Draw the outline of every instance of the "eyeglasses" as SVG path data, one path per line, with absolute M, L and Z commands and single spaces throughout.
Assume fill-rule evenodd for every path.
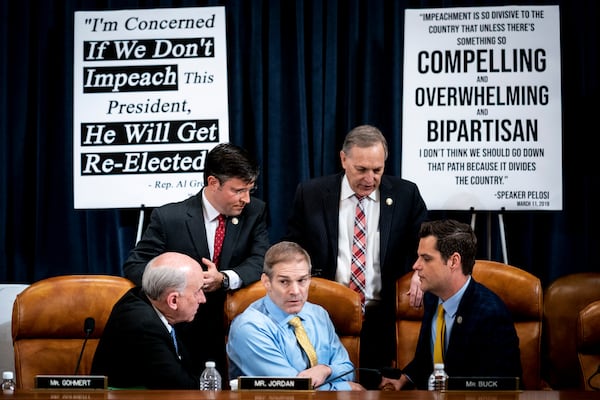
M 251 195 L 255 193 L 259 187 L 255 186 L 251 188 L 237 189 L 230 188 L 230 191 L 236 195 L 238 196 L 242 196 L 248 193 Z
M 235 189 L 231 187 L 227 188 L 231 193 L 237 196 L 245 196 L 243 195 L 248 194 L 252 195 L 257 191 L 258 187 L 256 185 L 251 188 L 249 188 Z M 224 189 L 224 185 L 222 182 L 218 190 L 222 190 L 223 187 Z

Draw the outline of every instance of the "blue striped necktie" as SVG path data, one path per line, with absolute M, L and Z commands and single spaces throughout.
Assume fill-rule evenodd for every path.
M 175 348 L 177 354 L 180 359 L 181 357 L 179 353 L 177 340 L 175 330 L 172 326 L 171 328 L 170 335 L 171 335 Z

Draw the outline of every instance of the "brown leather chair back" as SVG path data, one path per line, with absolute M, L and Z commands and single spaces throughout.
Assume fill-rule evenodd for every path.
M 414 357 L 423 316 L 423 308 L 415 308 L 409 305 L 409 297 L 406 293 L 409 291 L 411 281 L 414 271 L 410 271 L 397 280 L 396 285 L 396 341 L 397 349 L 396 364 L 398 368 L 403 369 Z
M 547 358 L 543 361 L 544 369 L 543 374 L 544 378 L 553 389 L 558 390 L 576 389 L 580 390 L 584 389 L 581 380 L 581 370 L 576 349 L 577 333 L 577 321 L 579 312 L 589 304 L 600 299 L 600 272 L 587 272 L 570 274 L 559 278 L 552 282 L 546 289 L 544 293 L 544 353 Z
M 581 378 L 581 386 L 588 390 L 600 390 L 600 300 L 589 304 L 579 312 L 577 326 L 577 351 L 582 373 Z
M 525 389 L 532 390 L 539 389 L 544 386 L 540 376 L 541 365 L 540 360 L 542 324 L 543 292 L 540 280 L 528 272 L 513 266 L 493 261 L 483 260 L 477 260 L 473 272 L 473 278 L 487 287 L 498 295 L 508 307 L 512 314 L 520 344 L 521 360 L 523 371 L 523 385 Z M 409 299 L 406 293 L 410 286 L 410 282 L 413 272 L 411 271 L 399 279 L 396 287 L 397 299 L 396 318 L 397 342 L 397 363 L 399 368 L 404 368 L 414 356 L 420 328 L 423 310 L 414 308 L 409 305 Z
M 74 374 L 85 337 L 84 322 L 89 316 L 95 319 L 95 328 L 89 337 L 77 374 L 89 374 L 93 357 L 100 337 L 113 306 L 122 295 L 133 286 L 132 282 L 122 277 L 103 275 L 67 275 L 49 278 L 33 283 L 17 296 L 13 306 L 12 321 L 12 334 L 14 349 L 16 382 L 18 388 L 35 388 L 35 375 L 41 374 L 58 375 L 70 375 Z
M 359 295 L 347 287 L 333 281 L 313 276 L 310 283 L 308 301 L 321 305 L 328 311 L 337 333 L 348 352 L 351 360 L 357 369 L 359 366 L 360 333 L 362 328 L 362 313 Z M 264 296 L 266 292 L 261 280 L 244 288 L 234 291 L 228 292 L 225 304 L 225 320 L 227 333 L 230 324 L 236 316 L 242 312 L 254 301 Z

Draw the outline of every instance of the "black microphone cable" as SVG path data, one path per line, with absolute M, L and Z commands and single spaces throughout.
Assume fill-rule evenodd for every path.
M 85 335 L 80 354 L 75 368 L 74 375 L 76 375 L 78 371 L 86 345 L 90 335 L 94 331 L 95 327 L 95 320 L 93 317 L 89 317 L 85 319 L 84 324 L 84 329 Z
M 333 377 L 326 380 L 321 384 L 313 387 L 316 389 L 326 384 L 328 384 L 334 381 L 351 373 L 355 371 L 355 369 L 351 369 L 351 370 L 345 372 L 339 375 Z
M 599 365 L 596 371 L 588 378 L 587 382 L 590 388 L 591 388 L 596 391 L 600 391 L 600 387 L 596 386 L 594 386 L 591 382 L 594 377 L 600 374 L 600 365 Z

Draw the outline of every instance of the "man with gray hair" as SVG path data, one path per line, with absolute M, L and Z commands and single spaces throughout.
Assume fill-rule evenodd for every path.
M 416 184 L 396 176 L 384 175 L 385 164 L 388 156 L 387 140 L 379 129 L 371 125 L 362 125 L 354 128 L 347 134 L 339 155 L 343 171 L 337 174 L 316 178 L 299 184 L 294 199 L 287 232 L 283 239 L 298 243 L 309 253 L 313 263 L 313 276 L 319 276 L 336 281 L 352 288 L 360 294 L 364 304 L 364 318 L 360 344 L 360 367 L 373 368 L 391 367 L 396 354 L 395 317 L 395 281 L 410 270 L 416 258 L 417 235 L 420 225 L 427 217 L 427 209 Z M 422 300 L 422 292 L 419 287 L 418 275 L 414 275 L 413 283 L 409 292 L 411 304 L 419 306 Z
M 133 287 L 115 304 L 105 327 L 93 360 L 91 373 L 97 375 L 107 375 L 109 387 L 160 389 L 199 389 L 199 377 L 192 372 L 191 359 L 183 343 L 177 340 L 173 327 L 176 323 L 193 321 L 200 304 L 205 303 L 206 299 L 202 289 L 204 284 L 202 268 L 197 261 L 186 255 L 174 252 L 166 252 L 152 259 L 145 268 L 142 278 L 142 286 Z

